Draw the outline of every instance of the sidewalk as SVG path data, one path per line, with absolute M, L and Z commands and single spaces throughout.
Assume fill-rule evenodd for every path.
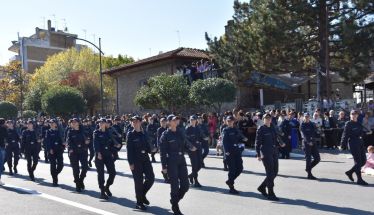
M 242 154 L 244 156 L 251 157 L 255 157 L 256 155 L 256 154 L 255 150 L 251 149 L 245 149 Z M 290 156 L 293 158 L 303 158 L 305 157 L 304 154 L 294 153 L 290 153 Z M 216 149 L 214 148 L 210 148 L 209 155 L 216 155 Z

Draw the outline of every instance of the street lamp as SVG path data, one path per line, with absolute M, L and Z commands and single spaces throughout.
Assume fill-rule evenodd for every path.
M 103 94 L 103 82 L 102 65 L 102 55 L 104 55 L 104 54 L 101 49 L 101 38 L 99 38 L 99 47 L 97 46 L 93 43 L 85 39 L 80 38 L 71 36 L 67 36 L 73 38 L 77 40 L 81 40 L 86 42 L 94 46 L 99 52 L 100 70 L 100 90 L 101 108 L 101 114 L 105 113 L 104 112 Z

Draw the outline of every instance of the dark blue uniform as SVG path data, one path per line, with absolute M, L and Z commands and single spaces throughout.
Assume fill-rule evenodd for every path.
M 116 175 L 116 170 L 115 168 L 113 152 L 114 144 L 110 137 L 109 131 L 107 130 L 104 131 L 100 130 L 95 130 L 93 134 L 93 142 L 96 156 L 95 161 L 95 163 L 98 175 L 98 185 L 102 192 L 105 191 L 110 195 L 107 196 L 111 196 L 111 192 L 108 192 L 109 188 L 113 183 Z M 105 166 L 109 175 L 109 176 L 106 182 L 106 185 L 104 186 L 105 182 L 104 171 L 104 166 Z M 97 154 L 101 152 L 102 160 L 98 159 Z
M 59 130 L 50 129 L 46 131 L 46 134 L 44 140 L 45 146 L 45 150 L 48 152 L 50 164 L 50 170 L 53 181 L 53 184 L 56 186 L 58 182 L 58 174 L 62 172 L 63 166 L 63 154 L 65 147 L 63 144 L 61 135 L 60 134 Z M 50 152 L 52 151 L 53 153 Z
M 185 133 L 187 140 L 198 150 L 194 151 L 189 151 L 188 154 L 189 155 L 192 168 L 192 172 L 189 176 L 190 182 L 191 184 L 195 183 L 195 186 L 199 187 L 201 186 L 198 181 L 198 172 L 200 171 L 202 163 L 202 146 L 203 136 L 200 130 L 197 126 L 193 127 L 194 126 L 188 126 L 185 131 Z
M 146 195 L 152 186 L 154 182 L 155 177 L 152 165 L 148 154 L 151 153 L 153 146 L 148 142 L 147 137 L 143 132 L 138 132 L 134 130 L 127 133 L 127 156 L 129 165 L 134 165 L 134 169 L 132 171 L 133 176 L 135 185 L 135 191 L 137 204 L 149 204 L 148 200 L 146 199 Z
M 278 145 L 276 133 L 274 127 L 270 126 L 263 125 L 257 129 L 256 137 L 255 146 L 258 157 L 262 156 L 262 161 L 265 168 L 266 175 L 265 179 L 260 186 L 261 188 L 267 187 L 269 191 L 269 196 L 274 194 L 273 190 L 274 184 L 274 180 L 278 173 Z
M 159 127 L 159 125 L 154 122 L 155 123 L 149 124 L 148 124 L 146 128 L 146 132 L 148 139 L 149 143 L 153 145 L 153 146 L 157 148 L 157 130 Z M 152 153 L 151 154 L 152 158 L 152 162 L 156 162 L 155 156 L 156 152 Z
M 161 161 L 163 169 L 167 169 L 168 174 L 170 182 L 171 190 L 171 201 L 170 199 L 172 205 L 178 205 L 179 201 L 182 199 L 189 188 L 188 173 L 186 161 L 184 155 L 186 149 L 191 149 L 194 147 L 186 141 L 183 129 L 177 129 L 177 131 L 173 131 L 168 129 L 163 132 L 160 141 L 160 149 Z
M 27 161 L 27 167 L 29 175 L 31 180 L 34 181 L 34 172 L 37 166 L 39 157 L 40 147 L 41 149 L 40 143 L 38 139 L 37 134 L 35 130 L 24 130 L 22 134 L 22 149 L 23 147 L 25 153 L 25 157 Z
M 8 145 L 5 147 L 5 151 L 6 159 L 9 169 L 9 171 L 12 175 L 13 170 L 12 169 L 12 159 L 14 159 L 14 172 L 17 173 L 17 167 L 20 155 L 20 145 L 19 147 L 20 138 L 16 130 L 17 129 L 7 129 L 7 141 Z
M 81 130 L 69 129 L 67 133 L 67 140 L 69 155 L 70 162 L 73 170 L 74 180 L 78 192 L 85 188 L 83 183 L 87 173 L 88 169 L 88 144 L 85 143 L 86 139 L 83 131 Z M 81 165 L 81 171 L 79 167 L 79 166 L 79 162 Z
M 118 152 L 122 149 L 123 143 L 122 145 L 123 137 L 123 130 L 120 125 L 121 124 L 116 124 L 109 128 L 109 129 L 112 141 L 113 140 L 113 145 L 117 145 L 117 147 L 113 147 L 112 150 L 114 158 L 114 161 L 118 160 L 119 158 Z
M 242 173 L 243 169 L 242 151 L 240 148 L 240 144 L 239 142 L 242 138 L 240 131 L 236 128 L 226 127 L 222 130 L 222 141 L 224 149 L 225 157 L 226 162 L 228 166 L 228 179 L 226 182 L 230 188 L 230 192 L 235 191 L 233 185 L 234 187 L 234 182 L 237 177 Z
M 305 153 L 306 161 L 306 170 L 308 174 L 308 178 L 313 179 L 315 179 L 311 172 L 314 167 L 321 161 L 320 156 L 317 144 L 315 143 L 315 139 L 317 135 L 316 125 L 312 122 L 302 122 L 300 128 L 301 135 L 303 140 L 302 139 L 303 148 Z M 312 155 L 313 157 L 313 162 L 312 159 Z
M 203 122 L 203 123 L 198 125 L 198 129 L 199 128 L 201 132 L 203 137 L 201 141 L 202 149 L 202 165 L 203 169 L 205 167 L 204 160 L 207 156 L 209 153 L 209 147 L 208 138 L 210 134 L 209 135 L 209 131 L 207 123 Z
M 160 139 L 162 135 L 163 132 L 167 130 L 166 126 L 165 128 L 163 127 L 159 127 L 157 130 L 157 147 L 161 146 L 160 145 Z M 165 175 L 165 173 L 161 171 L 162 175 L 163 175 L 164 181 L 165 183 L 169 183 L 169 179 L 167 173 Z
M 354 166 L 348 171 L 346 173 L 353 182 L 352 174 L 356 172 L 357 178 L 357 183 L 360 184 L 365 184 L 367 183 L 363 181 L 361 174 L 361 169 L 363 165 L 364 167 L 366 160 L 366 156 L 364 144 L 363 140 L 364 132 L 363 126 L 359 122 L 349 121 L 348 121 L 345 126 L 342 136 L 341 141 L 341 145 L 343 149 L 346 149 L 348 145 L 354 160 Z
M 83 127 L 84 133 L 86 138 L 89 142 L 88 148 L 89 152 L 90 156 L 89 154 L 88 163 L 89 167 L 92 167 L 92 161 L 95 155 L 95 153 L 93 143 L 93 135 L 94 127 L 90 125 L 84 125 Z

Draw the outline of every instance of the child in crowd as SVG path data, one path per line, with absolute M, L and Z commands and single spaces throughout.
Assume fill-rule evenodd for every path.
M 368 155 L 366 163 L 362 168 L 362 172 L 368 175 L 373 175 L 374 177 L 374 146 L 369 146 L 367 150 L 368 150 Z

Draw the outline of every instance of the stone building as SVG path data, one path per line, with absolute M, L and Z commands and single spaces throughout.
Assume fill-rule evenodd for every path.
M 103 73 L 110 76 L 115 79 L 116 87 L 116 104 L 118 113 L 128 113 L 141 111 L 139 110 L 141 109 L 134 104 L 134 100 L 136 93 L 147 81 L 150 77 L 158 75 L 162 73 L 170 74 L 174 74 L 178 72 L 178 69 L 185 65 L 190 65 L 194 62 L 202 60 L 209 60 L 210 58 L 206 52 L 201 50 L 189 48 L 179 48 L 174 50 L 158 54 L 158 55 L 143 59 L 130 64 L 127 64 L 104 71 Z

